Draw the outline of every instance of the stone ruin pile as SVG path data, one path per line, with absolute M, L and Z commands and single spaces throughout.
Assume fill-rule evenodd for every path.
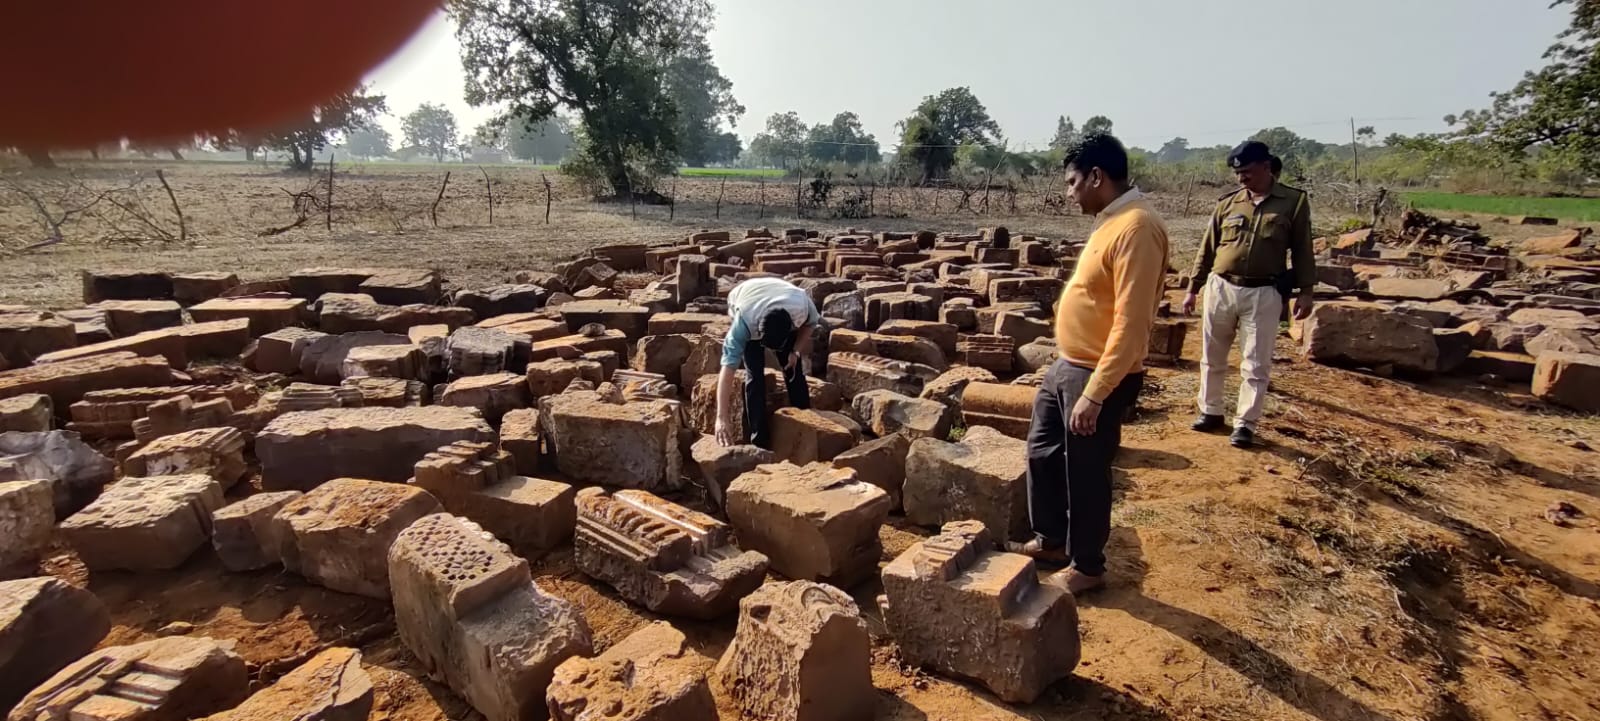
M 1318 305 L 1308 322 L 1291 327 L 1291 333 L 1311 360 L 1412 376 L 1460 374 L 1527 391 L 1546 402 L 1585 412 L 1600 412 L 1600 256 L 1587 229 L 1559 229 L 1515 243 L 1491 240 L 1474 224 L 1444 221 L 1412 210 L 1405 213 L 1399 234 L 1367 229 L 1319 240 Z M 1555 225 L 1554 219 L 1518 219 L 1529 225 Z
M 615 719 L 715 719 L 714 691 L 750 718 L 870 719 L 874 707 L 868 631 L 848 590 L 879 577 L 885 623 L 907 661 L 982 684 L 1003 700 L 1028 703 L 1077 664 L 1077 619 L 1071 597 L 1037 583 L 1032 560 L 999 549 L 1028 530 L 1022 447 L 1041 370 L 1056 357 L 1049 314 L 1081 247 L 1024 237 L 792 232 L 699 232 L 674 245 L 607 245 L 547 271 L 520 271 L 493 287 L 451 288 L 432 270 L 318 268 L 245 284 L 228 274 L 84 273 L 84 308 L 56 312 L 5 306 L 0 314 L 0 492 L 0 570 L 20 580 L 0 582 L 0 669 L 0 708 L 25 721 L 44 713 L 147 720 L 317 715 L 359 721 L 372 710 L 372 688 L 353 649 L 329 649 L 253 695 L 229 639 L 174 638 L 94 650 L 109 630 L 107 610 L 94 595 L 51 578 L 27 577 L 54 538 L 66 542 L 92 572 L 170 570 L 211 549 L 228 572 L 280 567 L 328 589 L 391 601 L 400 638 L 427 671 L 492 721 L 587 718 L 600 705 Z M 1313 358 L 1436 371 L 1452 336 L 1522 337 L 1572 368 L 1552 339 L 1588 339 L 1587 306 L 1569 296 L 1520 295 L 1493 285 L 1474 298 L 1522 306 L 1458 303 L 1462 313 L 1483 313 L 1478 331 L 1439 327 L 1451 301 L 1327 302 L 1301 330 Z M 725 297 L 740 280 L 781 275 L 807 291 L 826 319 L 806 366 L 813 407 L 790 408 L 776 369 L 765 377 L 774 448 L 722 447 L 712 437 L 720 343 L 729 326 Z M 570 543 L 577 570 L 631 603 L 668 618 L 737 621 L 736 637 L 720 660 L 701 657 L 668 622 L 648 626 L 598 655 L 582 611 L 537 585 L 526 560 Z M 935 533 L 882 568 L 878 531 L 892 512 Z M 1188 325 L 1162 317 L 1150 342 L 1152 363 L 1180 357 Z M 1322 280 L 1376 264 L 1340 245 Z M 1563 403 L 1572 377 L 1563 369 L 1545 386 Z M 1500 332 L 1506 322 L 1540 331 Z

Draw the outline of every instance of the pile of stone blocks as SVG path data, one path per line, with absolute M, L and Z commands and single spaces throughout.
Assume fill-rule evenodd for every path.
M 882 570 L 884 594 L 880 599 L 884 621 L 906 661 L 944 674 L 977 680 L 1003 700 L 1015 703 L 1032 703 L 1052 683 L 1071 674 L 1080 656 L 1077 611 L 1072 596 L 1059 587 L 1039 582 L 1033 560 L 1023 555 L 995 551 L 995 539 L 980 521 L 960 521 L 945 525 L 939 534 L 912 546 Z
M 570 603 L 545 593 L 534 583 L 527 563 L 466 519 L 442 513 L 422 517 L 400 533 L 386 555 L 398 634 L 432 678 L 449 685 L 489 721 L 508 721 L 545 716 L 547 692 L 559 666 L 568 659 L 592 654 L 591 633 L 581 613 Z
M 570 484 L 517 474 L 512 454 L 484 442 L 461 441 L 448 445 L 426 456 L 416 464 L 413 483 L 438 498 L 447 511 L 470 519 L 521 553 L 530 555 L 549 550 L 573 537 L 576 520 L 575 490 Z
M 732 533 L 729 525 L 642 491 L 626 490 L 609 495 L 597 488 L 587 488 L 577 493 L 577 527 L 574 542 L 574 559 L 579 571 L 616 589 L 621 596 L 656 613 L 702 619 L 718 618 L 732 611 L 740 599 L 761 585 L 769 564 L 767 557 L 755 551 L 744 551 L 732 545 Z

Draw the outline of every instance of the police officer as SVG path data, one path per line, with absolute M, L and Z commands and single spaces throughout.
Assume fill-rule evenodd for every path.
M 1204 311 L 1199 416 L 1192 426 L 1195 431 L 1211 432 L 1224 427 L 1224 382 L 1229 354 L 1237 334 L 1241 342 L 1241 384 L 1230 442 L 1237 448 L 1248 448 L 1254 444 L 1254 432 L 1265 402 L 1274 344 L 1285 300 L 1278 285 L 1298 289 L 1293 316 L 1302 321 L 1312 312 L 1315 273 L 1309 198 L 1304 191 L 1277 183 L 1269 147 L 1258 141 L 1247 141 L 1234 148 L 1226 159 L 1241 187 L 1219 199 L 1197 256 L 1189 290 L 1182 307 L 1186 315 L 1193 312 L 1202 290 L 1207 294 Z

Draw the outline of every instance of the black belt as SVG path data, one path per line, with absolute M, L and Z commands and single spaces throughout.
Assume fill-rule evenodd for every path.
M 1224 273 L 1219 273 L 1218 276 L 1227 282 L 1233 285 L 1245 288 L 1262 288 L 1276 285 L 1276 278 L 1262 278 L 1248 277 Z

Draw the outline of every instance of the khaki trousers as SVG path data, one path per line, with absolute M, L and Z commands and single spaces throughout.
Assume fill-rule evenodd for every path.
M 1203 318 L 1203 348 L 1199 397 L 1200 412 L 1209 415 L 1224 415 L 1225 386 L 1229 355 L 1237 335 L 1241 342 L 1241 384 L 1238 397 L 1234 425 L 1253 430 L 1262 414 L 1268 388 L 1273 351 L 1283 307 L 1283 298 L 1275 287 L 1245 288 L 1233 284 L 1213 274 L 1206 284 Z

